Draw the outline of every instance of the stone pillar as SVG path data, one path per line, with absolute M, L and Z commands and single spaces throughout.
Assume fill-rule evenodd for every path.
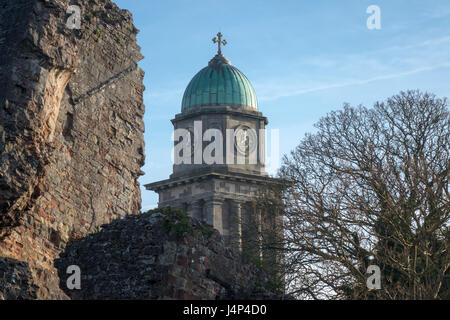
M 242 250 L 245 256 L 255 259 L 259 259 L 261 246 L 260 245 L 260 222 L 259 215 L 254 202 L 247 202 L 243 204 L 242 213 Z
M 216 229 L 223 235 L 223 222 L 222 211 L 223 201 L 222 199 L 212 198 L 214 199 L 207 200 L 205 204 L 205 222 L 210 225 L 214 227 Z
M 265 142 L 266 138 L 265 125 L 264 121 L 260 121 L 260 126 L 258 140 L 258 166 L 260 169 L 261 173 L 265 173 L 265 168 L 266 162 L 265 164 L 266 150 Z
M 258 230 L 258 236 L 259 252 L 259 256 L 262 261 L 263 258 L 263 244 L 262 225 L 263 224 L 262 217 L 262 209 L 256 209 L 257 218 Z
M 231 203 L 230 218 L 230 227 L 231 235 L 230 244 L 234 245 L 238 247 L 240 252 L 242 252 L 242 205 L 240 202 L 236 201 L 232 201 Z

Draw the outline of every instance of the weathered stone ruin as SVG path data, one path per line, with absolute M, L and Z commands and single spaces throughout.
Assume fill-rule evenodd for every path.
M 70 29 L 65 25 L 70 14 L 66 13 L 70 1 L 44 0 L 4 0 L 0 5 L 0 255 L 28 263 L 34 283 L 38 284 L 38 297 L 42 299 L 67 297 L 59 288 L 59 281 L 53 261 L 68 242 L 87 235 L 101 225 L 129 214 L 137 214 L 140 210 L 140 191 L 137 179 L 143 174 L 140 168 L 144 164 L 143 117 L 143 72 L 136 64 L 142 57 L 135 39 L 138 30 L 134 27 L 130 12 L 120 9 L 110 1 L 91 0 L 78 2 L 81 9 L 81 30 Z
M 69 265 L 79 265 L 82 271 L 80 290 L 64 290 L 72 299 L 252 299 L 283 299 L 282 292 L 271 279 L 270 274 L 255 264 L 241 262 L 239 250 L 225 247 L 223 238 L 217 230 L 180 212 L 163 209 L 161 212 L 152 212 L 127 217 L 104 226 L 102 230 L 87 237 L 75 241 L 69 244 L 56 262 L 60 274 L 61 288 L 67 288 L 66 282 L 71 276 L 66 272 Z

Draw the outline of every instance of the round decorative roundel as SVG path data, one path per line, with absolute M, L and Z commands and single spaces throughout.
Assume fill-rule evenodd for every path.
M 257 143 L 257 137 L 255 131 L 244 125 L 238 126 L 235 132 L 235 142 L 236 148 L 240 153 L 245 155 L 250 154 L 255 150 Z

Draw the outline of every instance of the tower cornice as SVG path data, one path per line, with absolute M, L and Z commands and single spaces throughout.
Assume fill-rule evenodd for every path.
M 174 119 L 171 120 L 172 123 L 187 119 L 201 115 L 222 114 L 232 115 L 237 116 L 242 116 L 256 119 L 264 121 L 265 125 L 269 124 L 268 123 L 268 119 L 260 112 L 253 109 L 245 109 L 228 106 L 220 106 L 207 105 L 195 108 L 187 112 L 183 112 L 176 114 Z
M 170 188 L 179 185 L 183 185 L 190 184 L 194 182 L 207 180 L 212 179 L 217 179 L 233 181 L 238 182 L 243 182 L 255 184 L 285 184 L 284 180 L 267 176 L 252 174 L 248 174 L 233 172 L 224 173 L 214 172 L 209 172 L 207 173 L 200 174 L 193 176 L 189 176 L 174 178 L 163 180 L 145 185 L 145 188 L 148 190 L 158 191 L 164 189 Z

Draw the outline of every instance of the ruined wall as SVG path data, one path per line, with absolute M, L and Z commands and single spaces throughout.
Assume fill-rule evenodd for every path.
M 75 3 L 81 7 L 81 30 L 71 30 L 66 27 L 69 0 L 2 0 L 0 4 L 0 256 L 12 258 L 28 263 L 33 284 L 37 285 L 37 297 L 41 299 L 52 298 L 64 299 L 68 297 L 59 289 L 59 281 L 53 261 L 68 242 L 92 233 L 101 225 L 122 216 L 138 213 L 140 209 L 140 192 L 137 178 L 144 173 L 139 169 L 144 163 L 143 120 L 143 72 L 136 64 L 142 58 L 136 40 L 137 31 L 132 22 L 131 14 L 107 0 L 81 0 Z
M 163 209 L 162 213 L 147 213 L 118 220 L 104 226 L 100 232 L 70 243 L 56 261 L 61 281 L 61 286 L 72 299 L 259 299 L 286 299 L 272 282 L 268 272 L 254 263 L 242 263 L 239 252 L 225 247 L 223 238 L 218 231 L 182 213 Z M 70 265 L 78 265 L 81 271 L 81 289 L 68 290 L 66 283 L 70 275 L 65 272 Z
M 9 258 L 0 257 L 0 300 L 29 300 L 37 298 L 37 286 L 33 285 L 31 274 L 28 264 L 25 262 Z

